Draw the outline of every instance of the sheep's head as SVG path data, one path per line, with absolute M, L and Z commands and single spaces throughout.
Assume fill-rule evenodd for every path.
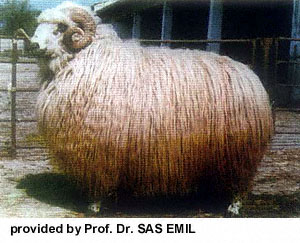
M 96 24 L 94 19 L 90 12 L 81 6 L 73 4 L 69 2 L 66 2 L 53 9 L 44 10 L 38 18 L 39 25 L 36 30 L 34 35 L 31 39 L 32 43 L 35 43 L 48 57 L 56 57 L 59 53 L 64 52 L 72 53 L 77 52 L 87 46 L 92 42 L 96 29 Z

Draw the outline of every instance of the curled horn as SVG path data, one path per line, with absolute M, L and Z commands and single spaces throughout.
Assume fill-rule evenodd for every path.
M 67 29 L 64 35 L 64 41 L 65 45 L 74 50 L 79 50 L 85 47 L 91 43 L 96 30 L 96 24 L 92 16 L 86 11 L 82 9 L 78 8 L 75 8 L 70 10 L 70 16 L 71 20 L 77 24 L 77 26 L 72 26 Z

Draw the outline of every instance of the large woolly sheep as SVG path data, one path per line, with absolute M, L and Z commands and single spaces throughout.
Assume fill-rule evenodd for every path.
M 121 191 L 136 197 L 197 195 L 204 191 L 216 195 L 222 194 L 231 196 L 247 191 L 272 134 L 272 119 L 268 96 L 259 79 L 248 67 L 227 57 L 207 52 L 195 50 L 151 47 L 142 47 L 134 41 L 121 41 L 111 27 L 100 23 L 97 28 L 91 12 L 75 4 L 65 3 L 55 8 L 44 11 L 38 18 L 39 24 L 32 41 L 37 43 L 44 52 L 48 70 L 43 70 L 49 76 L 38 97 L 37 111 L 40 130 L 47 140 L 51 151 L 63 169 L 76 180 L 82 189 L 95 200 L 111 195 L 117 195 Z

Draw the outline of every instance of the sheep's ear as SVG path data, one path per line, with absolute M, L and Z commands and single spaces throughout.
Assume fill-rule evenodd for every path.
M 57 29 L 59 32 L 63 33 L 68 29 L 68 25 L 61 23 L 59 23 Z

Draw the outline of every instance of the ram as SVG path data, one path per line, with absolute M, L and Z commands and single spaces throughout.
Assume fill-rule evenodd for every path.
M 172 49 L 165 47 L 142 47 L 137 42 L 121 40 L 110 25 L 97 24 L 93 14 L 81 6 L 66 2 L 53 9 L 42 12 L 38 19 L 39 25 L 32 39 L 43 53 L 42 71 L 45 82 L 38 97 L 37 108 L 39 129 L 46 139 L 53 155 L 65 172 L 76 180 L 84 192 L 95 201 L 113 195 L 120 197 L 125 194 L 134 197 L 176 197 L 207 194 L 219 198 L 219 196 L 232 197 L 247 191 L 272 135 L 273 125 L 268 95 L 258 77 L 245 65 L 224 56 L 198 50 Z

